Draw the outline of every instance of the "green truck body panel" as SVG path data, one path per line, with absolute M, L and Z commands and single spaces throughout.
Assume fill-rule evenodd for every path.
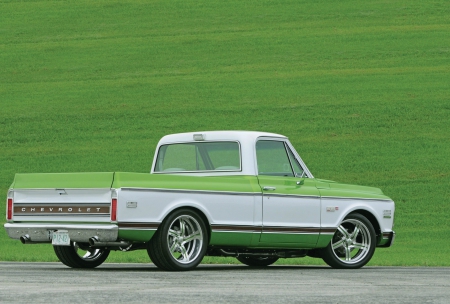
M 215 176 L 211 177 L 193 176 L 187 176 L 164 174 L 132 173 L 120 172 L 116 172 L 114 178 L 113 188 L 133 188 L 162 189 L 185 190 L 210 191 L 247 193 L 256 192 L 261 192 L 256 176 Z
M 34 173 L 16 174 L 13 184 L 11 186 L 12 189 L 55 189 L 81 188 L 85 189 L 94 188 L 111 188 L 114 176 L 114 172 L 100 172 L 98 173 Z
M 212 177 L 192 176 L 185 176 L 165 174 L 133 173 L 125 172 L 92 172 L 88 173 L 17 173 L 10 189 L 53 189 L 82 188 L 86 189 L 93 188 L 141 188 L 210 191 L 243 192 L 241 193 L 257 192 L 261 192 L 261 188 L 258 181 L 263 181 L 268 178 L 272 183 L 276 183 L 278 187 L 274 193 L 290 195 L 296 191 L 295 181 L 300 180 L 297 178 L 283 178 L 268 176 L 216 176 Z M 302 179 L 311 186 L 313 182 L 323 196 L 359 198 L 386 200 L 391 199 L 384 195 L 381 189 L 370 187 L 346 184 L 317 179 Z M 314 195 L 317 190 L 310 188 L 311 190 L 309 194 Z M 305 191 L 304 195 L 309 195 Z
M 344 184 L 319 179 L 270 176 L 245 176 L 241 175 L 233 176 L 186 176 L 170 174 L 158 174 L 123 172 L 96 172 L 92 173 L 44 173 L 16 174 L 11 189 L 86 189 L 105 188 L 118 189 L 122 188 L 182 190 L 201 192 L 228 192 L 246 194 L 260 194 L 264 185 L 269 184 L 277 188 L 270 195 L 305 196 L 355 198 L 382 200 L 390 200 L 377 188 Z M 223 232 L 211 231 L 210 245 L 228 245 L 258 248 L 312 248 L 326 246 L 331 239 L 330 235 L 317 233 L 301 234 L 270 233 L 258 232 Z M 119 229 L 119 238 L 132 241 L 143 242 L 148 241 L 157 230 Z M 301 185 L 296 184 L 301 180 Z M 387 240 L 381 240 L 381 244 Z

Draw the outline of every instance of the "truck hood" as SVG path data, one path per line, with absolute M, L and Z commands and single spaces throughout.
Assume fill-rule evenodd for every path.
M 320 179 L 316 179 L 316 186 L 319 190 L 322 196 L 347 197 L 355 198 L 374 199 L 390 200 L 391 199 L 384 195 L 381 189 L 374 187 L 363 186 L 348 184 L 340 183 L 333 181 Z

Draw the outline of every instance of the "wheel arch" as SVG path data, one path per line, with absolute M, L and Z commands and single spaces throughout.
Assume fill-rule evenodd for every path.
M 381 238 L 381 227 L 377 219 L 370 211 L 362 209 L 358 209 L 356 210 L 352 210 L 347 216 L 351 214 L 359 214 L 367 218 L 372 225 L 375 231 L 376 236 L 377 240 L 377 244 L 378 244 Z
M 208 245 L 209 245 L 211 237 L 211 232 L 212 232 L 210 223 L 207 216 L 205 214 L 202 210 L 193 206 L 177 206 L 177 207 L 173 209 L 164 216 L 163 221 L 169 216 L 173 213 L 181 209 L 187 209 L 192 211 L 198 214 L 203 221 L 208 231 Z

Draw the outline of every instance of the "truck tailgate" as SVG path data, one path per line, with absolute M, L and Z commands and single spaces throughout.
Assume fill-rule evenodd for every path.
M 87 237 L 100 236 L 104 239 L 110 240 L 117 238 L 117 226 L 111 223 L 111 205 L 115 192 L 111 187 L 115 173 L 59 173 L 55 174 L 45 173 L 43 174 L 17 174 L 8 194 L 8 199 L 12 199 L 12 217 L 5 226 L 10 237 L 18 238 L 26 234 L 33 242 L 49 241 L 49 233 L 58 230 L 68 230 L 71 239 L 81 241 L 87 241 Z

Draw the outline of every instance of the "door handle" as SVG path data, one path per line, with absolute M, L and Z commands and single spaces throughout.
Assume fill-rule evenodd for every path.
M 264 189 L 263 190 L 269 191 L 273 191 L 276 190 L 276 187 L 266 186 L 262 188 Z

